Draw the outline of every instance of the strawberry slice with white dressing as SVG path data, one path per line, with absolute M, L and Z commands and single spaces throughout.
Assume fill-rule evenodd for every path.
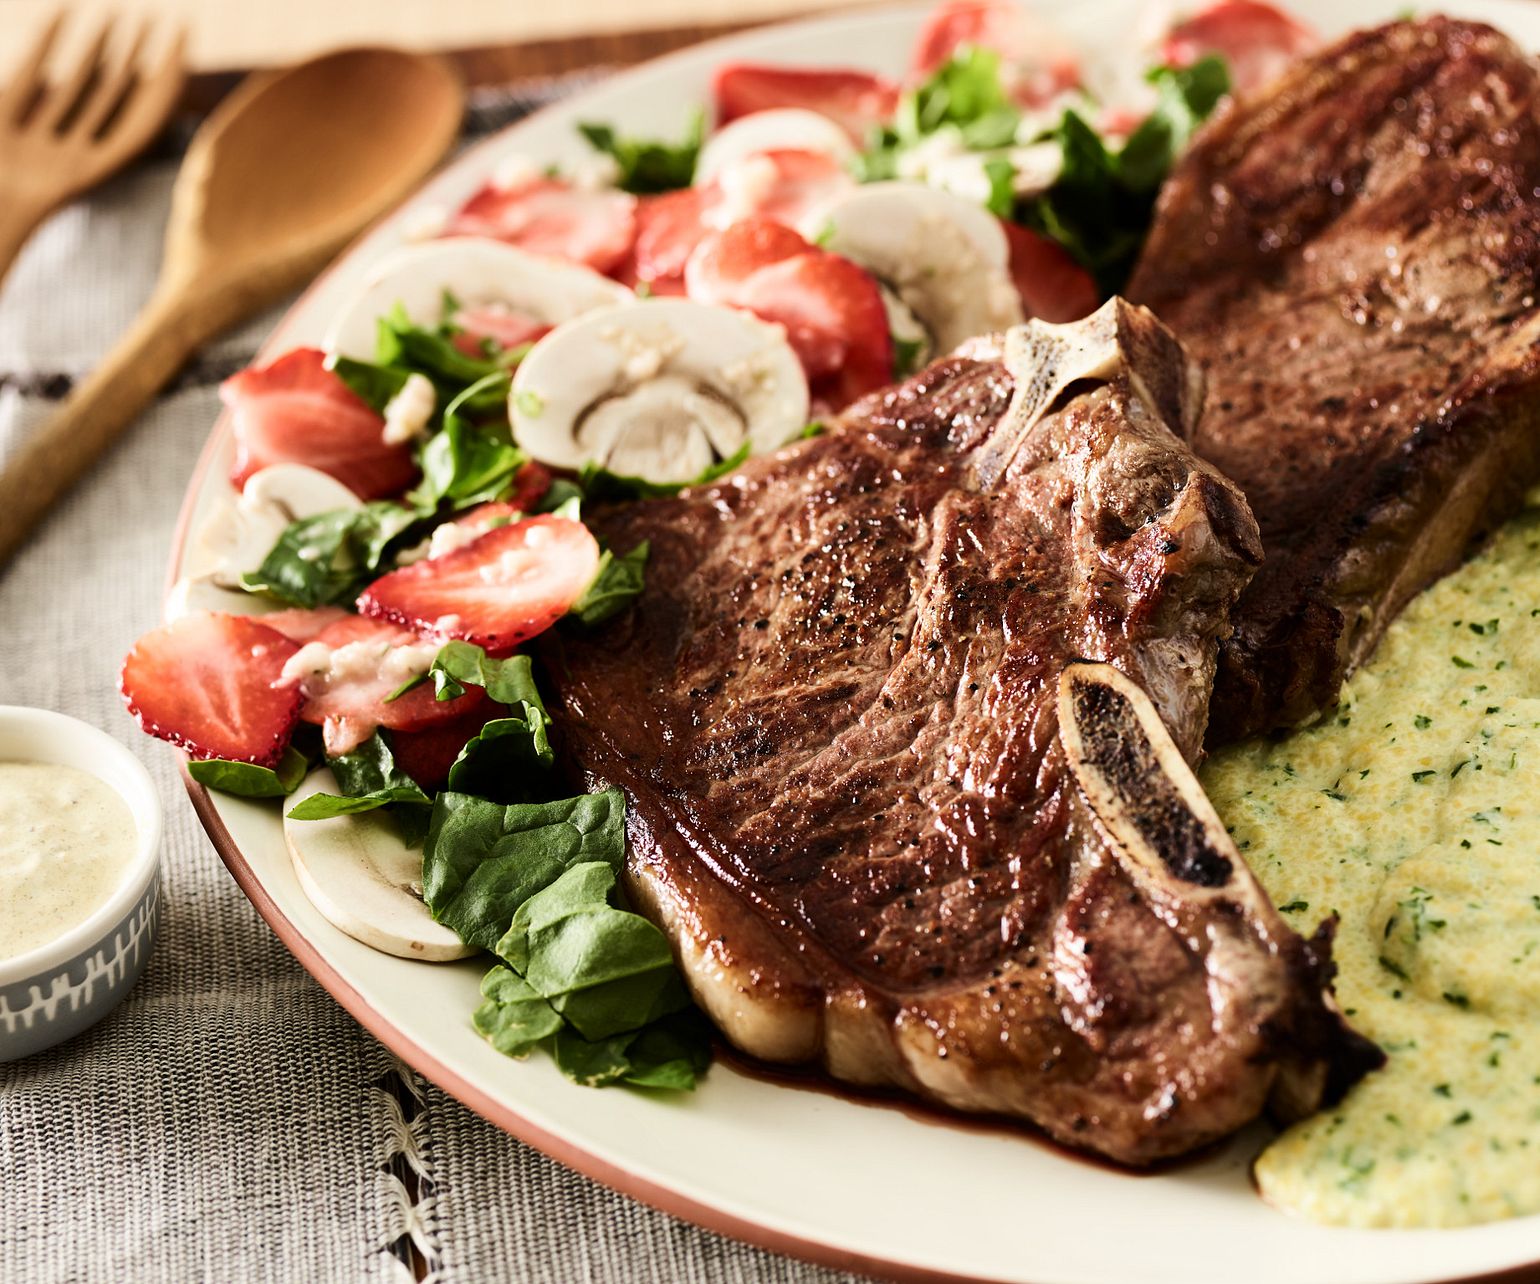
M 464 695 L 448 701 L 437 701 L 432 683 L 424 682 L 391 701 L 390 697 L 407 682 L 427 672 L 442 645 L 443 638 L 425 638 L 410 629 L 386 621 L 348 614 L 318 632 L 310 642 L 294 651 L 283 667 L 283 679 L 303 694 L 302 720 L 322 726 L 326 751 L 333 756 L 354 749 L 380 727 L 405 731 L 419 731 L 455 720 L 482 707 L 487 702 L 483 690 L 468 687 Z
M 145 732 L 178 745 L 195 757 L 247 762 L 272 767 L 281 759 L 299 717 L 302 695 L 282 682 L 283 668 L 299 648 L 291 639 L 251 617 L 196 611 L 143 635 L 124 661 L 119 685 L 129 709 Z
M 742 157 L 723 166 L 710 180 L 699 186 L 653 198 L 643 206 L 632 266 L 636 283 L 646 283 L 654 294 L 683 294 L 685 265 L 691 254 L 711 234 L 748 218 L 767 218 L 798 229 L 857 185 L 837 158 L 826 152 L 791 149 L 773 149 Z
M 857 69 L 800 68 L 750 63 L 729 63 L 717 69 L 712 82 L 719 126 L 753 113 L 772 109 L 797 108 L 816 112 L 838 123 L 857 143 L 863 142 L 873 127 L 887 122 L 897 109 L 900 88 L 888 79 Z
M 371 584 L 357 601 L 361 613 L 420 631 L 472 642 L 491 652 L 505 652 L 555 624 L 587 589 L 599 570 L 600 550 L 592 534 L 580 522 L 548 514 L 494 529 L 451 552 L 395 570 Z
M 330 475 L 364 499 L 385 498 L 409 487 L 418 474 L 409 446 L 385 441 L 385 420 L 351 390 L 339 376 L 325 367 L 326 355 L 317 348 L 299 348 L 264 366 L 252 366 L 223 381 L 220 397 L 231 410 L 236 449 L 231 481 L 239 490 L 258 471 L 278 464 L 304 464 Z
M 875 278 L 851 261 L 812 245 L 789 228 L 766 218 L 744 219 L 704 241 L 688 261 L 686 279 L 689 297 L 697 301 L 739 308 L 782 325 L 807 374 L 814 400 L 836 411 L 858 397 L 892 381 L 894 349 L 881 292 Z
M 579 187 L 566 180 L 552 177 L 533 177 L 510 187 L 485 186 L 467 201 L 448 223 L 444 236 L 481 236 L 503 241 L 533 252 L 586 265 L 599 272 L 611 272 L 626 256 L 634 240 L 636 198 L 617 189 Z
M 1185 67 L 1207 54 L 1217 54 L 1225 60 L 1234 93 L 1250 94 L 1276 78 L 1291 62 L 1319 48 L 1323 42 L 1317 31 L 1274 6 L 1254 0 L 1219 0 L 1171 27 L 1162 45 L 1163 60 L 1170 66 Z

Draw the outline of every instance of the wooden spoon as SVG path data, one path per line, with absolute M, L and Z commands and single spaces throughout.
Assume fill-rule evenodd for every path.
M 151 298 L 122 340 L 47 422 L 22 445 L 0 476 L 0 565 L 7 561 L 40 519 L 138 415 L 201 344 L 305 282 L 350 239 L 414 188 L 444 154 L 457 134 L 463 111 L 463 88 L 445 60 L 386 49 L 353 49 L 326 55 L 284 71 L 251 77 L 221 103 L 196 134 L 174 188 L 161 274 Z

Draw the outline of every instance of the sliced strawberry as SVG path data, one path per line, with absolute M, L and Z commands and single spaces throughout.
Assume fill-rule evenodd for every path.
M 863 142 L 874 126 L 884 124 L 895 114 L 900 90 L 893 82 L 865 71 L 850 69 L 796 68 L 747 63 L 733 63 L 720 66 L 712 79 L 718 126 L 757 111 L 781 108 L 800 108 L 820 113 L 840 124 L 855 141 Z
M 396 764 L 424 790 L 431 793 L 444 788 L 451 767 L 468 741 L 475 737 L 490 719 L 504 716 L 503 708 L 487 701 L 451 720 L 420 730 L 413 731 L 395 730 L 390 735 L 390 745 Z
M 302 696 L 281 681 L 285 663 L 298 649 L 294 642 L 251 617 L 205 612 L 186 615 L 143 636 L 124 661 L 119 688 L 143 731 L 178 745 L 197 758 L 215 758 L 274 766 L 281 758 L 298 719 Z
M 633 257 L 634 284 L 646 283 L 655 294 L 685 293 L 684 274 L 689 255 L 712 233 L 748 217 L 769 218 L 794 227 L 856 185 L 837 160 L 823 153 L 794 149 L 776 149 L 743 158 L 703 185 L 653 198 L 641 207 L 638 235 Z
M 881 292 L 875 279 L 855 263 L 812 245 L 790 229 L 767 219 L 746 219 L 709 238 L 690 258 L 685 277 L 691 299 L 743 309 L 784 326 L 790 343 L 803 364 L 816 399 L 837 410 L 867 392 L 891 382 L 894 352 Z
M 265 367 L 249 367 L 224 381 L 219 394 L 232 413 L 236 449 L 231 481 L 239 490 L 256 471 L 280 463 L 302 463 L 330 474 L 365 499 L 384 498 L 408 488 L 418 474 L 408 445 L 387 443 L 384 438 L 384 420 L 325 365 L 325 354 L 315 348 L 301 348 L 287 353 Z
M 925 80 L 962 48 L 978 46 L 1000 54 L 1002 80 L 1011 98 L 1025 108 L 1041 107 L 1080 83 L 1080 69 L 1073 51 L 1014 0 L 949 0 L 933 10 L 920 32 L 910 61 L 915 80 Z
M 715 189 L 688 188 L 642 199 L 637 208 L 637 235 L 630 263 L 619 275 L 619 279 L 635 288 L 645 284 L 654 295 L 682 294 L 684 267 L 689 256 L 706 232 L 704 218 L 706 207 L 716 199 Z
M 1027 316 L 1054 323 L 1062 323 L 1080 319 L 1094 311 L 1101 302 L 1099 290 L 1093 277 L 1059 244 L 1032 230 L 1007 220 L 1002 220 L 1010 251 L 1010 270 Z
M 625 257 L 634 240 L 636 198 L 619 190 L 578 188 L 564 179 L 537 177 L 505 189 L 489 185 L 474 194 L 450 221 L 445 236 L 474 235 L 501 240 L 540 254 L 584 264 L 604 273 L 616 267 Z
M 351 613 L 335 606 L 325 606 L 317 608 L 293 608 L 266 613 L 258 618 L 262 624 L 279 632 L 292 641 L 302 644 L 314 639 L 324 630 L 340 621 L 352 618 Z
M 505 351 L 533 343 L 550 331 L 551 326 L 504 308 L 489 305 L 477 308 L 463 308 L 456 312 L 453 321 L 458 330 L 453 339 L 454 346 L 465 355 L 477 358 L 483 357 L 483 345 L 489 341 L 498 350 Z
M 1322 46 L 1321 36 L 1312 28 L 1274 6 L 1254 0 L 1220 0 L 1172 27 L 1165 37 L 1162 50 L 1163 60 L 1170 66 L 1186 67 L 1208 53 L 1223 56 L 1230 74 L 1232 91 L 1238 94 L 1251 94 L 1277 77 L 1290 63 Z
M 797 149 L 774 149 L 748 156 L 725 168 L 709 185 L 715 195 L 703 215 L 708 226 L 720 230 L 747 217 L 766 217 L 794 228 L 857 186 L 854 180 L 838 160 L 826 153 Z
M 598 572 L 600 552 L 593 535 L 579 522 L 547 514 L 493 530 L 454 552 L 393 571 L 370 585 L 358 600 L 359 609 L 366 615 L 478 644 L 490 651 L 504 652 L 555 624 L 583 593 Z
M 301 719 L 322 726 L 327 753 L 335 755 L 349 751 L 368 738 L 378 726 L 415 732 L 454 720 L 489 703 L 480 688 L 467 688 L 466 694 L 449 701 L 437 701 L 432 683 L 421 683 L 394 700 L 388 699 L 411 678 L 427 670 L 441 642 L 421 637 L 409 629 L 385 621 L 350 614 L 319 632 L 289 668 L 304 696 Z

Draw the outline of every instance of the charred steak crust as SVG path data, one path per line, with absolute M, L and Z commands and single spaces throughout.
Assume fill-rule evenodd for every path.
M 1308 1019 L 1334 1030 L 1303 943 L 1278 920 L 1237 857 L 1218 888 L 1164 881 L 1154 897 L 1127 845 L 1113 843 L 1089 806 L 1060 739 L 1058 684 L 1074 660 L 1102 661 L 1124 674 L 1190 794 L 1203 797 L 1182 760 L 1199 752 L 1216 650 L 1228 610 L 1259 558 L 1255 529 L 1239 491 L 1172 434 L 1196 413 L 1198 386 L 1175 344 L 1148 312 L 1117 302 L 1077 327 L 1025 326 L 853 407 L 823 436 L 750 462 L 727 480 L 671 498 L 594 511 L 589 518 L 613 548 L 652 541 L 646 588 L 633 610 L 595 635 L 548 639 L 545 655 L 569 765 L 628 793 L 628 894 L 669 933 L 695 996 L 737 1046 L 768 1060 L 817 1063 L 851 1083 L 896 1086 L 962 1109 L 1017 1115 L 1065 1141 L 1135 1165 L 1183 1152 L 1249 1121 L 1281 1080 L 1324 1079 L 1333 1035 L 1280 1049 L 1279 1031 Z
M 1266 96 L 1232 105 L 1205 128 L 1168 183 L 1128 295 L 1155 310 L 1206 368 L 1210 396 L 1192 446 L 1242 487 L 1258 520 L 1267 558 L 1234 612 L 1235 633 L 1222 648 L 1210 732 L 1212 744 L 1303 721 L 1334 702 L 1344 677 L 1371 652 L 1385 626 L 1420 588 L 1455 565 L 1474 539 L 1509 514 L 1540 471 L 1540 70 L 1516 45 L 1486 26 L 1434 18 L 1359 32 L 1296 66 Z

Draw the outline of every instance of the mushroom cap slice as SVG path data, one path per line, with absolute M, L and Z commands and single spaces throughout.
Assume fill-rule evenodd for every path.
M 752 454 L 770 450 L 795 437 L 807 423 L 810 402 L 806 376 L 782 329 L 736 310 L 679 299 L 653 299 L 588 314 L 560 326 L 536 343 L 515 373 L 510 396 L 510 415 L 516 444 L 534 458 L 554 468 L 577 469 L 590 462 L 656 483 L 680 483 L 694 480 L 715 460 L 730 458 L 747 444 Z
M 415 324 L 432 327 L 441 319 L 446 290 L 466 307 L 503 306 L 544 325 L 555 326 L 589 310 L 627 302 L 634 297 L 629 289 L 581 265 L 549 258 L 494 240 L 476 237 L 455 237 L 400 249 L 382 261 L 332 322 L 323 345 L 328 352 L 363 360 L 374 359 L 377 321 L 399 304 Z
M 422 854 L 404 844 L 386 817 L 374 811 L 324 820 L 283 819 L 285 836 L 297 878 L 310 901 L 324 917 L 343 932 L 376 949 L 398 957 L 436 962 L 464 958 L 476 953 L 453 930 L 434 921 L 421 897 Z M 338 792 L 332 772 L 323 768 L 311 773 L 290 800 L 292 806 L 319 792 Z
M 754 112 L 735 119 L 711 135 L 704 144 L 698 158 L 694 178 L 696 186 L 708 182 L 730 166 L 750 156 L 773 150 L 797 150 L 823 153 L 843 163 L 855 155 L 856 150 L 844 129 L 826 116 L 801 108 L 778 108 Z
M 239 590 L 241 575 L 257 569 L 290 523 L 326 512 L 362 507 L 362 502 L 351 489 L 327 473 L 300 463 L 283 463 L 264 468 L 251 475 L 240 494 L 223 501 L 198 532 L 189 561 L 189 575 L 208 579 L 217 587 Z
M 866 185 L 817 214 L 822 245 L 867 269 L 898 296 L 929 331 L 937 351 L 945 353 L 970 338 L 1021 323 L 1025 316 L 1009 270 L 1009 244 L 997 220 L 983 209 L 952 194 L 920 183 L 893 181 Z

